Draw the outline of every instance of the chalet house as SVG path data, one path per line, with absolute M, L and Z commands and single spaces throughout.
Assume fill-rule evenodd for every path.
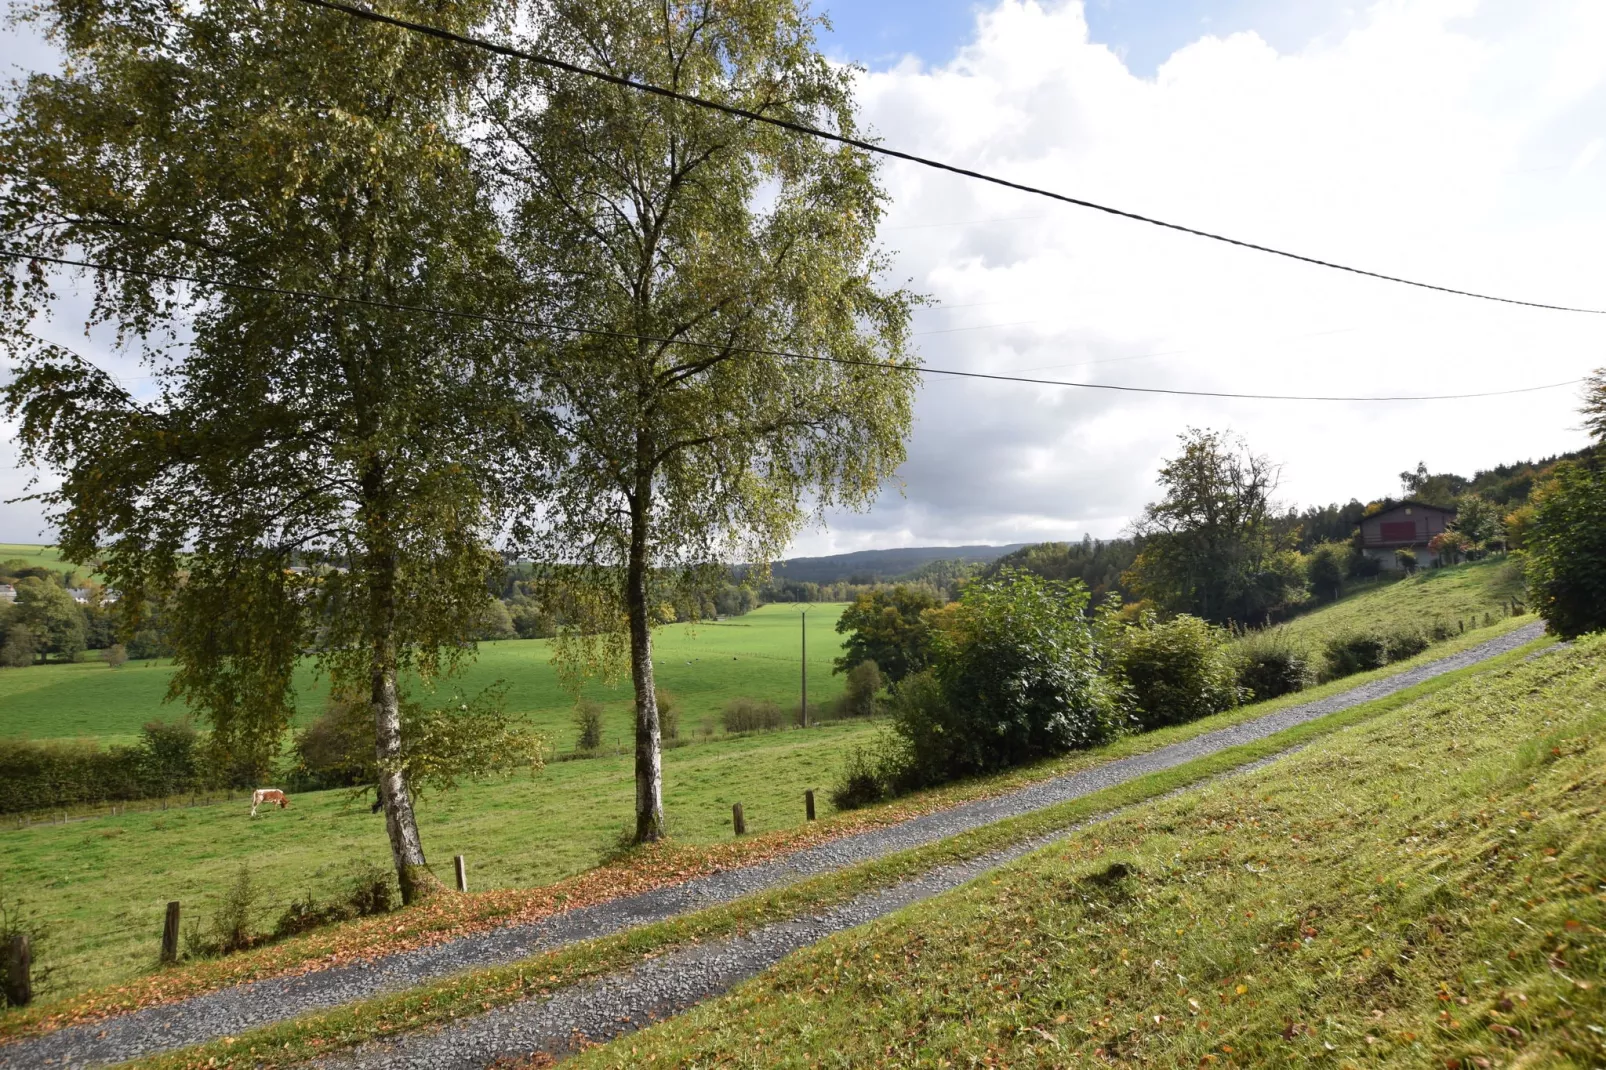
M 1361 545 L 1365 555 L 1379 562 L 1383 569 L 1399 569 L 1395 551 L 1404 548 L 1414 551 L 1419 568 L 1437 564 L 1436 555 L 1428 549 L 1428 543 L 1436 535 L 1444 531 L 1456 515 L 1455 510 L 1411 500 L 1396 503 L 1376 514 L 1364 518 L 1360 524 Z

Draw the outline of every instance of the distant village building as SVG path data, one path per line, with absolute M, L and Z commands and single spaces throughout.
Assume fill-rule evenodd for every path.
M 83 604 L 88 604 L 91 599 L 93 589 L 85 587 L 70 587 L 67 591 L 76 603 Z
M 10 584 L 0 584 L 0 602 L 15 603 L 17 596 L 17 592 L 15 586 Z
M 1379 562 L 1383 569 L 1400 569 L 1396 553 L 1399 549 L 1409 549 L 1414 553 L 1419 567 L 1428 567 L 1437 564 L 1437 555 L 1428 549 L 1428 543 L 1436 535 L 1445 531 L 1457 513 L 1454 509 L 1409 500 L 1397 503 L 1376 514 L 1362 519 L 1360 527 L 1363 554 Z

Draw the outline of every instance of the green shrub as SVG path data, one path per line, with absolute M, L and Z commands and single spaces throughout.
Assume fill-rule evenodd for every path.
M 1237 705 L 1240 699 L 1236 670 L 1226 650 L 1220 631 L 1201 619 L 1184 613 L 1162 623 L 1151 614 L 1123 633 L 1111 659 L 1115 677 L 1121 685 L 1137 726 L 1143 730 L 1190 722 Z
M 1380 668 L 1392 662 L 1406 659 L 1426 650 L 1438 634 L 1437 628 L 1433 634 L 1417 628 L 1400 628 L 1388 631 L 1355 631 L 1334 636 L 1327 641 L 1324 648 L 1325 660 L 1323 678 L 1329 680 Z
M 306 791 L 353 787 L 377 782 L 373 712 L 369 703 L 361 698 L 330 699 L 321 714 L 296 735 L 292 748 L 296 761 L 291 783 L 293 790 Z
M 1330 680 L 1380 668 L 1389 662 L 1389 638 L 1379 633 L 1359 631 L 1340 634 L 1329 638 L 1324 645 L 1325 664 L 1323 677 Z
M 1431 645 L 1432 639 L 1428 634 L 1418 629 L 1403 628 L 1392 631 L 1386 635 L 1388 658 L 1390 662 L 1404 660 L 1422 652 Z
M 1312 683 L 1315 675 L 1310 657 L 1304 648 L 1293 642 L 1281 628 L 1249 632 L 1234 644 L 1232 655 L 1237 684 L 1245 694 L 1244 701 L 1261 701 L 1302 690 Z
M 227 955 L 251 947 L 261 939 L 256 930 L 258 890 L 249 868 L 243 864 L 238 870 L 234 881 L 223 894 L 222 901 L 204 930 L 197 921 L 185 934 L 186 953 L 192 957 Z
M 728 733 L 778 730 L 787 724 L 787 716 L 777 704 L 772 701 L 738 697 L 727 702 L 721 713 L 723 726 Z
M 1011 568 L 970 584 L 943 622 L 935 641 L 936 668 L 904 678 L 889 703 L 896 746 L 888 762 L 888 782 L 900 791 L 991 771 L 1107 741 L 1118 729 L 1118 717 L 1112 694 L 1099 674 L 1090 621 L 1083 614 L 1089 595 L 1081 582 L 1057 583 Z
M 658 714 L 661 740 L 674 741 L 679 739 L 679 726 L 680 706 L 677 697 L 664 688 L 655 688 L 655 701 Z
M 884 686 L 884 680 L 875 660 L 866 660 L 855 666 L 847 675 L 845 691 L 835 704 L 835 716 L 845 718 L 873 716 L 877 709 L 877 696 Z
M 1522 535 L 1527 578 L 1533 604 L 1552 632 L 1567 638 L 1606 629 L 1606 459 L 1596 456 L 1584 461 L 1557 464 L 1551 478 L 1533 491 L 1533 512 Z
M 1306 578 L 1315 597 L 1321 601 L 1333 601 L 1341 597 L 1350 548 L 1346 544 L 1337 542 L 1321 543 L 1313 548 L 1306 559 Z
M 171 724 L 152 722 L 144 726 L 140 742 L 134 746 L 114 745 L 103 750 L 96 742 L 0 739 L 0 814 L 108 803 L 186 793 L 202 789 L 209 781 L 201 736 L 186 722 Z
M 299 934 L 318 927 L 358 918 L 388 913 L 395 908 L 397 900 L 395 877 L 389 870 L 372 862 L 362 862 L 355 867 L 342 894 L 331 902 L 319 903 L 309 891 L 302 899 L 292 900 L 275 925 L 273 936 L 277 939 Z
M 601 747 L 603 728 L 603 709 L 600 704 L 590 700 L 581 700 L 576 705 L 573 716 L 578 731 L 576 745 L 576 750 L 588 752 L 594 751 Z
M 847 762 L 840 779 L 830 794 L 831 801 L 838 810 L 856 809 L 879 801 L 887 795 L 887 786 L 884 779 L 884 772 L 877 760 L 863 748 L 856 747 L 847 755 Z

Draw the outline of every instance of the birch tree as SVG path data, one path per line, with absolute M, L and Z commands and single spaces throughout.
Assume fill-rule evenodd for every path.
M 541 377 L 562 444 L 556 489 L 531 516 L 533 554 L 566 567 L 552 573 L 589 605 L 590 642 L 626 646 L 635 698 L 636 840 L 652 841 L 664 834 L 659 728 L 652 663 L 655 592 L 695 584 L 703 570 L 719 562 L 767 562 L 779 554 L 807 517 L 831 506 L 865 506 L 903 459 L 917 374 L 907 343 L 913 295 L 881 281 L 887 264 L 874 239 L 886 198 L 868 154 L 626 88 L 514 60 L 502 69 L 490 94 L 485 157 L 502 177 L 510 213 L 507 227 L 527 291 L 527 314 L 593 333 L 554 334 Z M 813 21 L 791 0 L 537 0 L 531 48 L 591 68 L 849 134 L 857 132 L 851 72 L 831 65 L 817 52 Z
M 22 10 L 68 57 L 63 73 L 34 75 L 12 89 L 0 133 L 1 221 L 7 248 L 101 262 L 119 270 L 93 274 L 92 317 L 144 355 L 154 385 L 136 392 L 76 354 L 27 334 L 55 299 L 62 273 L 40 259 L 9 272 L 2 297 L 18 372 L 6 394 L 26 459 L 54 470 L 61 483 L 43 494 L 70 560 L 101 559 L 106 580 L 131 608 L 164 601 L 177 664 L 171 691 L 205 714 L 218 743 L 244 775 L 260 775 L 278 746 L 293 710 L 292 673 L 306 651 L 315 654 L 336 693 L 366 693 L 372 706 L 378 791 L 404 900 L 432 890 L 403 757 L 400 683 L 409 669 L 428 677 L 450 668 L 483 611 L 501 502 L 529 470 L 524 416 L 507 385 L 520 349 L 482 320 L 398 311 L 403 305 L 495 312 L 512 279 L 483 187 L 459 138 L 469 86 L 482 74 L 477 54 L 291 3 L 42 0 Z M 426 11 L 428 19 L 463 28 L 487 12 L 476 3 Z M 516 439 L 524 456 L 516 468 L 504 464 Z M 333 299 L 303 300 L 284 291 L 311 291 Z

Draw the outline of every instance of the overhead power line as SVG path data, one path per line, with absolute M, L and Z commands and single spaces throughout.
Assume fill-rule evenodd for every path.
M 300 0 L 309 5 L 533 63 L 752 121 L 831 141 L 869 152 L 1138 222 L 1316 266 L 1423 289 L 1494 302 L 1555 311 L 1606 315 L 1606 309 L 1576 307 L 1500 296 L 1434 284 L 1333 262 L 1164 220 L 1004 178 L 793 121 L 575 64 L 564 60 L 386 14 L 361 6 L 333 0 Z
M 1574 385 L 1582 379 L 1525 387 L 1459 394 L 1376 396 L 1294 395 L 1192 390 L 1056 380 L 898 364 L 755 347 L 663 337 L 421 305 L 292 289 L 283 287 L 204 278 L 181 273 L 129 268 L 24 251 L 0 249 L 0 256 L 14 261 L 31 261 L 151 279 L 271 295 L 299 300 L 349 304 L 391 311 L 466 319 L 496 325 L 528 328 L 631 341 L 640 341 L 786 359 L 979 380 L 1131 393 L 1250 400 L 1316 402 L 1402 402 L 1458 400 L 1528 393 Z

